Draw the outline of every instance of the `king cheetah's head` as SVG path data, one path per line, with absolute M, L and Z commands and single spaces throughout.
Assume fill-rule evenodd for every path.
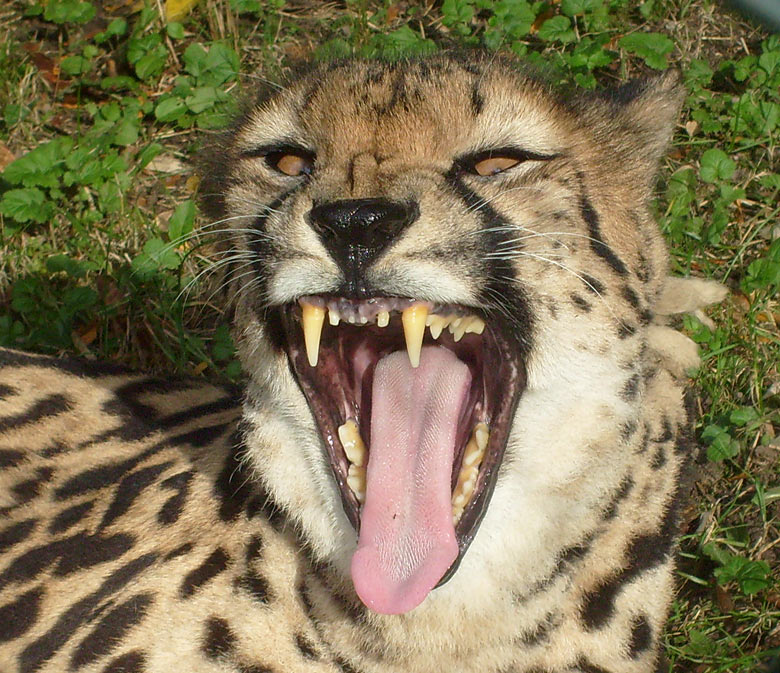
M 469 557 L 484 570 L 505 554 L 515 554 L 515 573 L 529 554 L 567 526 L 561 509 L 566 495 L 579 498 L 566 515 L 575 517 L 597 498 L 593 469 L 607 480 L 617 456 L 615 427 L 637 414 L 635 406 L 616 395 L 626 380 L 626 366 L 640 358 L 644 330 L 665 270 L 665 251 L 645 205 L 680 101 L 675 78 L 669 76 L 630 85 L 609 94 L 560 95 L 500 56 L 443 56 L 398 62 L 350 61 L 322 64 L 259 97 L 211 152 L 202 188 L 206 210 L 223 233 L 227 283 L 236 313 L 236 334 L 244 366 L 252 378 L 246 412 L 255 429 L 249 440 L 249 458 L 268 490 L 298 522 L 315 552 L 350 574 L 358 595 L 375 612 L 408 612 L 453 575 L 475 586 L 465 569 Z

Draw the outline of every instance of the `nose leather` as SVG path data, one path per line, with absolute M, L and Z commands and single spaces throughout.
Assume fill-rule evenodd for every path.
M 419 217 L 419 208 L 415 202 L 400 202 L 383 199 L 348 199 L 317 205 L 309 213 L 310 224 L 344 274 L 345 284 L 342 289 L 344 296 L 363 297 L 370 293 L 364 278 L 366 269 L 393 241 L 398 235 Z

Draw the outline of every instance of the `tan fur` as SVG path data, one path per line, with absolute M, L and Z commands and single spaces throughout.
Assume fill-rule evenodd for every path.
M 213 151 L 205 181 L 206 207 L 213 219 L 234 218 L 223 246 L 226 255 L 251 252 L 258 236 L 268 251 L 252 273 L 236 272 L 227 286 L 241 358 L 249 378 L 242 410 L 235 390 L 189 381 L 165 381 L 9 353 L 0 374 L 1 526 L 0 615 L 15 615 L 14 626 L 0 626 L 0 661 L 9 671 L 172 671 L 427 673 L 438 671 L 485 673 L 649 673 L 660 669 L 660 640 L 673 590 L 674 507 L 688 423 L 682 401 L 685 371 L 697 363 L 695 347 L 664 318 L 721 300 L 723 291 L 701 281 L 668 279 L 666 249 L 646 204 L 683 95 L 674 75 L 667 75 L 610 96 L 561 96 L 501 57 L 441 57 L 406 63 L 351 62 L 320 66 L 253 106 Z M 270 313 L 304 295 L 335 293 L 343 280 L 339 269 L 306 217 L 315 203 L 360 197 L 419 202 L 420 217 L 361 272 L 383 294 L 471 306 L 499 319 L 505 310 L 529 345 L 523 362 L 528 381 L 514 416 L 498 482 L 484 519 L 454 576 L 407 615 L 373 614 L 358 601 L 347 572 L 357 537 L 344 512 L 314 418 L 274 336 Z M 540 156 L 492 178 L 453 173 L 453 161 L 472 152 L 512 146 Z M 314 172 L 306 182 L 276 173 L 252 149 L 284 142 L 316 152 Z M 131 562 L 144 566 L 121 584 L 114 574 Z M 524 322 L 516 318 L 520 296 L 530 312 Z M 64 529 L 64 510 L 84 507 Z M 501 268 L 500 292 L 486 290 Z M 491 230 L 485 212 L 502 222 Z

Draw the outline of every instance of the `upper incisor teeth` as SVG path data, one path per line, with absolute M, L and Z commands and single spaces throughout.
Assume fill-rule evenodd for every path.
M 413 368 L 417 368 L 419 365 L 422 345 L 428 313 L 428 309 L 426 305 L 422 304 L 416 304 L 409 307 L 402 312 L 402 322 L 408 357 Z
M 306 303 L 301 303 L 302 313 L 302 326 L 307 356 L 310 366 L 315 367 L 318 362 L 318 354 L 321 335 L 326 311 L 323 307 L 316 306 Z
M 390 316 L 389 311 L 380 311 L 377 315 L 377 325 L 380 327 L 385 327 L 389 324 Z

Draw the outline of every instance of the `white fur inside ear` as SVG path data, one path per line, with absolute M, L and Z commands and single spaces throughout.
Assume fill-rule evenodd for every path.
M 667 277 L 663 290 L 654 308 L 658 315 L 671 315 L 681 313 L 695 312 L 705 306 L 722 301 L 728 293 L 728 289 L 723 285 L 715 281 L 696 278 L 687 278 Z
M 669 327 L 653 325 L 648 328 L 647 336 L 648 340 L 648 345 L 660 358 L 663 366 L 674 376 L 678 378 L 685 376 L 689 370 L 698 368 L 700 361 L 697 344 L 683 334 Z

